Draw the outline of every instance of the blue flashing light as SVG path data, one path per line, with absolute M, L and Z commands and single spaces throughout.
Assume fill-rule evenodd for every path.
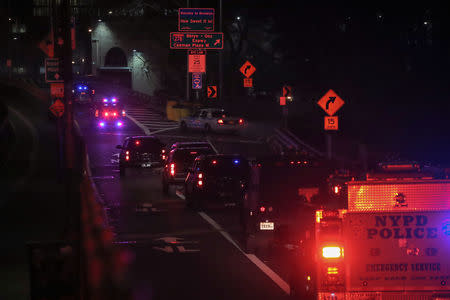
M 78 86 L 78 90 L 81 90 L 82 88 L 82 86 Z
M 105 97 L 103 100 L 104 103 L 107 103 L 108 101 L 107 97 L 106 99 Z
M 240 161 L 237 159 L 236 159 L 232 162 L 236 165 L 239 164 Z
M 83 89 L 86 90 L 87 90 L 87 87 L 85 85 Z
M 114 103 L 118 100 L 116 98 L 112 98 L 112 102 Z

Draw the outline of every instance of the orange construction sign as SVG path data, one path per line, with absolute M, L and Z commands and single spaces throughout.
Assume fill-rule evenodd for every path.
M 217 98 L 217 86 L 208 86 L 207 89 L 207 94 L 208 98 Z
M 317 103 L 329 116 L 333 116 L 344 104 L 345 103 L 331 88 Z
M 64 113 L 64 104 L 59 100 L 61 99 L 57 99 L 49 108 L 52 113 L 57 117 L 61 117 Z
M 286 104 L 286 97 L 280 97 L 280 106 L 285 106 Z
M 241 66 L 240 71 L 241 73 L 248 78 L 252 76 L 252 75 L 256 70 L 256 68 L 248 61 L 247 61 Z
M 325 116 L 324 119 L 324 129 L 327 130 L 338 130 L 338 116 Z
M 243 82 L 244 86 L 244 87 L 248 88 L 253 87 L 253 79 L 251 78 L 244 78 Z

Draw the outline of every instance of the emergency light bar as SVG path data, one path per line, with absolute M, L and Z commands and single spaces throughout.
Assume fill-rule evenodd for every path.
M 348 210 L 353 212 L 396 211 L 416 211 L 431 210 L 433 211 L 450 209 L 450 180 L 414 180 L 376 181 L 366 181 L 360 182 L 354 181 L 348 182 Z

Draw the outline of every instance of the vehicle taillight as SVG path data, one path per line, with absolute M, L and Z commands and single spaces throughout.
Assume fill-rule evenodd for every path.
M 95 94 L 95 90 L 93 88 L 92 93 L 93 94 Z
M 174 176 L 175 174 L 175 164 L 171 163 L 173 164 L 170 164 L 170 172 L 171 176 Z
M 327 246 L 322 248 L 322 256 L 325 258 L 329 259 L 333 259 L 340 258 L 342 255 L 343 257 L 343 248 L 336 246 Z
M 212 163 L 213 165 L 217 164 L 217 160 L 213 160 Z
M 203 175 L 204 174 L 200 173 L 198 175 L 198 180 L 197 184 L 199 187 L 203 186 Z
M 136 140 L 135 143 L 135 145 L 140 145 L 140 141 L 138 140 Z
M 221 119 L 220 119 L 216 122 L 220 125 L 223 125 L 224 123 L 225 122 Z
M 337 271 L 339 271 L 338 267 L 327 267 L 327 274 L 330 275 L 336 275 L 340 272 Z
M 99 113 L 99 111 L 97 109 L 95 112 L 95 117 L 98 117 Z
M 126 151 L 125 154 L 126 154 L 125 159 L 128 161 L 130 158 L 129 154 L 131 153 L 128 151 Z
M 162 155 L 162 160 L 165 160 L 166 158 L 166 156 L 164 155 Z
M 117 116 L 117 113 L 115 112 L 114 111 L 113 116 Z
M 122 115 L 124 118 L 126 114 L 125 111 L 126 110 L 122 110 Z
M 340 185 L 337 185 L 333 186 L 333 193 L 337 195 L 340 194 L 341 188 L 341 186 Z
M 265 212 L 266 208 L 263 206 L 261 206 L 260 209 L 261 212 Z
M 108 112 L 104 112 L 104 116 L 107 117 L 109 115 Z
M 242 125 L 244 124 L 244 120 L 242 119 L 243 118 L 239 119 L 239 124 Z

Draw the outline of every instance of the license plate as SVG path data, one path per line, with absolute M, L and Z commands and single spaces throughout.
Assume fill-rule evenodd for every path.
M 147 167 L 151 167 L 151 163 L 145 163 L 141 164 L 141 167 L 145 167 L 143 168 Z
M 81 92 L 81 95 L 85 95 L 86 93 L 85 92 Z
M 260 230 L 274 230 L 274 223 L 272 222 L 260 222 Z

